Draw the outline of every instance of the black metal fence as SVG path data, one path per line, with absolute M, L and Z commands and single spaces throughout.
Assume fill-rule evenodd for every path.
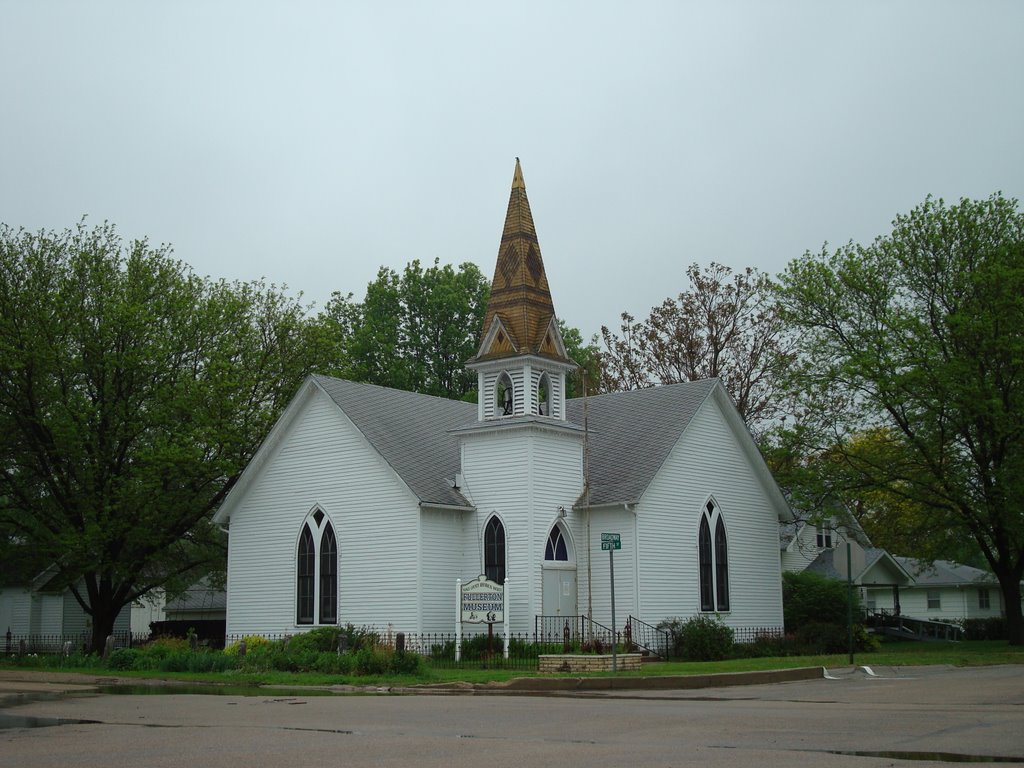
M 4 655 L 53 654 L 86 652 L 90 651 L 91 636 L 85 633 L 71 635 L 17 634 L 8 631 L 1 639 Z M 149 633 L 134 634 L 128 631 L 113 632 L 114 648 L 126 648 L 146 642 L 149 638 Z

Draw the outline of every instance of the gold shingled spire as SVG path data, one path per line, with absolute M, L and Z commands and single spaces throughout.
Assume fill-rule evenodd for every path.
M 520 163 L 517 156 L 507 212 L 491 288 L 490 299 L 484 321 L 478 360 L 521 354 L 535 354 L 567 361 L 558 351 L 549 334 L 549 328 L 555 315 Z M 496 317 L 500 318 L 505 333 L 499 333 L 483 348 Z

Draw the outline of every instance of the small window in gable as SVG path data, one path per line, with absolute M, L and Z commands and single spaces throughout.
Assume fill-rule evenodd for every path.
M 568 561 L 568 553 L 566 543 L 562 529 L 559 525 L 555 525 L 550 532 L 545 549 L 545 561 Z
M 503 372 L 498 378 L 495 390 L 495 407 L 496 415 L 505 416 L 509 416 L 513 415 L 514 409 L 514 389 L 512 381 L 508 374 Z

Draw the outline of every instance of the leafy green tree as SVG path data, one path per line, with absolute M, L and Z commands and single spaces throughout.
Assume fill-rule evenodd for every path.
M 337 368 L 335 372 L 350 379 L 455 399 L 462 398 L 475 389 L 476 377 L 465 369 L 464 362 L 475 354 L 489 294 L 489 283 L 475 265 L 466 262 L 456 269 L 437 260 L 425 270 L 417 260 L 409 263 L 401 274 L 382 266 L 375 281 L 369 284 L 363 302 L 354 302 L 352 295 L 334 294 L 320 320 L 335 338 Z
M 790 367 L 791 383 L 801 402 L 805 428 L 821 449 L 833 452 L 868 487 L 883 488 L 910 503 L 903 524 L 912 519 L 921 546 L 942 537 L 972 537 L 1002 585 L 1011 643 L 1024 644 L 1020 584 L 1024 567 L 1024 218 L 1015 202 L 997 194 L 984 201 L 962 200 L 952 207 L 931 198 L 908 214 L 896 217 L 891 233 L 866 246 L 852 245 L 798 258 L 781 277 L 779 299 L 784 316 L 799 333 L 800 363 Z M 855 437 L 873 429 L 875 445 L 865 451 Z
M 782 412 L 781 393 L 778 386 L 778 373 L 789 359 L 787 334 L 777 311 L 767 277 L 750 268 L 736 273 L 726 266 L 714 263 L 702 269 L 697 263 L 686 269 L 690 288 L 652 309 L 647 319 L 639 322 L 627 312 L 621 315 L 620 336 L 603 326 L 603 388 L 606 392 L 720 377 L 750 429 L 758 433 Z
M 69 231 L 32 233 L 0 225 L 0 479 L 0 539 L 24 556 L 25 567 L 53 567 L 53 585 L 68 587 L 92 620 L 92 647 L 100 648 L 122 606 L 171 578 L 195 576 L 223 557 L 221 536 L 208 522 L 304 376 L 324 352 L 297 303 L 262 283 L 213 282 L 196 276 L 164 247 L 151 247 L 146 241 L 123 242 L 109 223 L 90 229 L 82 223 Z
M 783 573 L 783 598 L 784 624 L 786 632 L 794 632 L 807 624 L 822 623 L 846 627 L 849 608 L 850 592 L 846 582 L 809 571 Z M 858 617 L 862 614 L 859 599 L 854 591 L 853 598 L 852 614 Z
M 569 398 L 584 396 L 584 382 L 586 382 L 586 393 L 592 395 L 600 393 L 601 373 L 601 351 L 598 345 L 598 337 L 594 335 L 588 343 L 584 343 L 582 334 L 577 328 L 568 326 L 563 320 L 559 319 L 559 328 L 568 356 L 580 367 L 573 373 L 568 375 L 566 381 L 566 393 Z

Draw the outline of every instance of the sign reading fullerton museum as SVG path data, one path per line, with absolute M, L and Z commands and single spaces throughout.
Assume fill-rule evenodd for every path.
M 504 586 L 481 576 L 461 586 L 461 603 L 462 623 L 485 623 L 490 624 L 504 622 Z

